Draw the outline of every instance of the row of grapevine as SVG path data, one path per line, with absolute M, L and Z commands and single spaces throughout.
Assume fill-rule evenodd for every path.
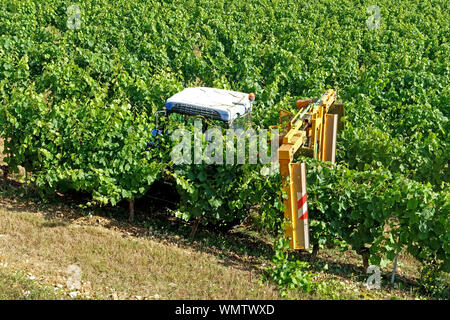
M 260 175 L 261 165 L 229 166 L 186 165 L 174 167 L 170 160 L 171 141 L 162 141 L 163 148 L 147 149 L 154 123 L 154 112 L 162 109 L 165 99 L 187 86 L 209 86 L 256 93 L 252 124 L 257 129 L 277 124 L 279 109 L 293 109 L 296 98 L 317 97 L 327 88 L 335 88 L 346 107 L 346 125 L 338 140 L 338 166 L 334 168 L 308 163 L 313 241 L 323 243 L 338 236 L 357 249 L 369 248 L 373 259 L 388 258 L 405 246 L 418 258 L 433 257 L 448 269 L 450 156 L 449 34 L 450 24 L 445 1 L 377 1 L 381 19 L 379 28 L 368 27 L 370 1 L 341 1 L 323 0 L 312 2 L 256 0 L 249 3 L 239 0 L 127 1 L 88 0 L 78 3 L 79 15 L 74 15 L 72 0 L 5 0 L 0 3 L 0 136 L 5 139 L 6 162 L 13 171 L 20 165 L 26 168 L 43 195 L 58 190 L 74 189 L 91 193 L 93 203 L 114 205 L 123 199 L 135 199 L 146 193 L 153 182 L 168 173 L 177 179 L 181 201 L 178 216 L 188 219 L 202 216 L 207 221 L 228 222 L 245 217 L 250 208 L 258 208 L 264 228 L 276 231 L 283 222 L 279 175 L 267 177 Z M 177 128 L 181 123 L 171 120 L 168 128 Z
M 406 178 L 400 174 L 381 169 L 356 171 L 343 166 L 330 166 L 311 163 L 308 171 L 309 187 L 308 191 L 312 218 L 311 233 L 316 244 L 333 243 L 336 238 L 343 240 L 358 252 L 367 251 L 371 263 L 378 265 L 391 261 L 402 249 L 406 249 L 414 256 L 424 262 L 432 261 L 446 270 L 450 270 L 449 230 L 450 190 L 449 186 L 442 192 L 435 192 L 430 184 L 426 185 Z

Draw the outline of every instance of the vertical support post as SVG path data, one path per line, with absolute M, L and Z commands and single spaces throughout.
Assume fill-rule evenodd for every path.
M 322 160 L 325 161 L 329 161 L 335 164 L 336 148 L 337 133 L 338 123 L 338 115 L 334 114 L 327 114 L 325 119 L 324 138 L 324 152 Z
M 319 151 L 318 160 L 319 158 L 322 162 L 324 158 L 325 149 L 325 145 L 326 127 L 326 109 L 322 106 L 321 106 L 318 111 L 320 118 L 319 140 Z
M 202 216 L 201 216 L 199 217 L 198 217 L 194 223 L 192 228 L 191 231 L 189 238 L 191 242 L 193 241 L 197 230 L 202 218 Z
M 133 222 L 134 220 L 134 199 L 128 199 L 129 205 L 129 222 Z
M 337 131 L 339 132 L 343 130 L 344 126 L 343 118 L 344 116 L 344 105 L 342 104 L 334 104 L 329 108 L 328 113 L 329 114 L 336 114 L 338 117 L 338 127 Z
M 318 135 L 319 137 L 318 130 L 318 126 L 320 125 L 316 115 L 314 114 L 312 117 L 312 146 L 314 151 L 313 154 L 313 158 L 316 159 L 318 158 L 318 152 L 319 154 L 318 145 Z
M 308 216 L 307 199 L 306 176 L 306 167 L 305 163 L 295 163 L 290 165 L 290 175 L 292 184 L 291 185 L 290 195 L 293 223 L 293 249 L 309 249 L 309 231 Z
M 395 277 L 397 266 L 398 258 L 398 254 L 397 254 L 394 259 L 394 264 L 392 273 L 391 278 L 391 284 L 393 285 L 395 281 Z
M 293 223 L 290 197 L 290 190 L 291 190 L 289 178 L 290 176 L 290 169 L 289 165 L 290 161 L 288 160 L 283 160 L 279 160 L 280 165 L 280 169 L 282 178 L 282 187 L 288 198 L 283 200 L 284 205 L 285 207 L 284 218 L 286 222 L 285 229 L 285 237 L 289 240 L 291 248 L 294 248 L 293 235 Z

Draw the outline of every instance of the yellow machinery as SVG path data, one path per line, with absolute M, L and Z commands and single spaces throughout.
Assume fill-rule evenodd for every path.
M 322 161 L 335 161 L 336 139 L 338 124 L 338 115 L 343 115 L 343 105 L 335 105 L 336 93 L 333 89 L 329 89 L 318 99 L 298 100 L 296 104 L 299 111 L 295 115 L 284 110 L 280 111 L 281 145 L 278 150 L 278 154 L 283 187 L 288 197 L 284 200 L 286 225 L 285 235 L 290 241 L 291 249 L 309 249 L 309 236 L 307 202 L 306 183 L 306 169 L 304 163 L 293 163 L 294 155 L 299 151 Z
M 309 239 L 306 182 L 306 173 L 305 164 L 293 163 L 295 154 L 300 151 L 322 161 L 335 161 L 336 139 L 338 123 L 338 115 L 343 116 L 343 105 L 336 105 L 336 91 L 329 89 L 318 99 L 297 100 L 296 104 L 299 111 L 295 115 L 287 111 L 281 110 L 280 115 L 280 125 L 271 127 L 281 128 L 281 144 L 278 150 L 278 155 L 283 186 L 288 196 L 285 202 L 286 236 L 290 239 L 291 249 L 309 249 Z M 155 114 L 161 112 L 167 115 L 171 113 L 178 113 L 188 115 L 200 115 L 204 117 L 224 121 L 230 128 L 238 118 L 250 115 L 255 97 L 253 93 L 249 94 L 220 89 L 198 87 L 194 88 L 187 88 L 171 97 L 166 102 L 164 111 L 159 111 Z M 161 134 L 164 130 L 153 129 L 151 135 Z M 149 142 L 149 148 L 155 145 Z

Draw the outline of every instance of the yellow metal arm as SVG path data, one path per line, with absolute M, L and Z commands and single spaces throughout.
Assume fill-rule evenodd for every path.
M 289 126 L 289 130 L 282 140 L 283 145 L 280 148 L 279 159 L 288 159 L 292 160 L 294 155 L 300 147 L 304 146 L 308 133 L 304 127 L 309 125 L 305 121 L 306 117 L 310 119 L 311 123 L 313 138 L 312 142 L 315 154 L 323 156 L 323 144 L 325 125 L 325 117 L 329 109 L 336 99 L 336 91 L 329 89 L 318 99 L 313 103 L 312 101 L 299 111 L 290 121 Z
M 300 111 L 289 120 L 287 127 L 287 132 L 282 138 L 282 144 L 278 150 L 279 161 L 282 178 L 283 187 L 289 197 L 285 201 L 285 218 L 287 222 L 285 235 L 290 239 L 291 248 L 296 249 L 308 249 L 309 245 L 309 237 L 307 213 L 306 198 L 306 176 L 304 164 L 293 164 L 295 153 L 301 148 L 310 149 L 314 153 L 314 158 L 325 161 L 326 135 L 327 126 L 326 123 L 328 110 L 333 105 L 336 100 L 336 92 L 330 88 L 319 99 L 313 100 L 301 100 L 297 101 L 297 107 L 299 107 Z M 292 116 L 292 114 L 282 110 L 280 114 L 280 125 L 283 125 L 282 117 Z

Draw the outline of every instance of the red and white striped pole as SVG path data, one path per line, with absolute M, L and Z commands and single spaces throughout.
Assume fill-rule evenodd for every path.
M 303 194 L 299 192 L 297 192 L 298 205 L 297 209 L 298 213 L 298 218 L 299 220 L 303 220 L 308 219 L 307 199 L 307 194 L 305 191 Z
M 293 245 L 293 249 L 309 249 L 309 236 L 308 213 L 307 200 L 306 177 L 306 167 L 305 163 L 295 163 L 290 165 L 291 185 L 291 203 L 292 213 Z

